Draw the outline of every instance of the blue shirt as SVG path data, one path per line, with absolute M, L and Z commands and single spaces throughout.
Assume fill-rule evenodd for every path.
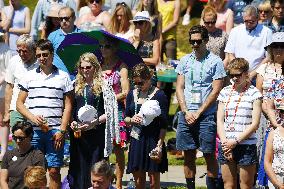
M 62 29 L 59 29 L 51 33 L 50 34 L 48 37 L 48 41 L 49 39 L 52 43 L 54 48 L 54 57 L 53 64 L 58 68 L 68 73 L 70 73 L 69 72 L 66 67 L 62 60 L 60 58 L 56 53 L 59 46 L 64 39 L 67 34 L 62 31 Z M 75 26 L 74 25 L 74 29 L 72 33 L 77 33 L 81 32 L 81 30 Z
M 279 24 L 280 24 L 277 29 L 276 27 L 275 27 L 272 22 L 272 19 L 264 22 L 263 21 L 263 25 L 267 26 L 273 33 L 280 32 L 284 32 L 284 20 L 283 18 Z
M 187 55 L 181 58 L 180 62 L 177 67 L 176 70 L 177 73 L 184 76 L 185 81 L 184 86 L 185 84 L 184 94 L 187 107 L 189 111 L 196 111 L 200 108 L 201 104 L 205 102 L 212 90 L 212 81 L 224 78 L 226 74 L 223 63 L 220 57 L 209 52 L 205 58 L 201 61 L 196 60 L 195 52 Z M 192 90 L 201 90 L 201 103 L 197 104 L 198 103 L 191 103 L 190 100 L 192 97 Z M 217 110 L 217 105 L 215 101 L 203 114 L 205 115 L 214 114 Z
M 41 22 L 45 21 L 48 14 L 50 8 L 53 2 L 52 0 L 39 0 L 34 10 L 33 17 L 32 15 L 31 31 L 30 35 L 32 36 L 34 40 L 37 40 L 38 33 L 38 29 L 41 23 Z M 76 15 L 77 13 L 76 4 L 74 0 L 57 0 L 57 3 L 63 6 L 67 6 L 72 8 L 75 12 Z

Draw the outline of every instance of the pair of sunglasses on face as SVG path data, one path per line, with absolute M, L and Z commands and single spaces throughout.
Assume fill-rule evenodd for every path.
M 103 1 L 99 0 L 89 0 L 89 3 L 92 4 L 95 2 L 97 4 L 99 4 Z
M 204 41 L 201 39 L 197 39 L 199 40 L 189 40 L 189 42 L 191 45 L 195 45 L 195 44 L 199 45 Z
M 20 142 L 24 141 L 27 137 L 18 136 L 12 135 L 12 139 L 15 141 L 20 141 Z

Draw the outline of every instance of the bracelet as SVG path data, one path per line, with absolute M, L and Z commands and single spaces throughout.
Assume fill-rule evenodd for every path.
M 65 135 L 67 131 L 65 130 L 59 129 L 61 130 L 59 130 L 61 134 Z

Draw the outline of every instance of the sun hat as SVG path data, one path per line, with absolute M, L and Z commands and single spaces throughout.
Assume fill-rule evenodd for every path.
M 137 12 L 134 17 L 133 20 L 130 20 L 131 23 L 142 21 L 146 21 L 148 22 L 153 26 L 154 24 L 151 20 L 150 16 L 148 11 L 144 11 L 140 12 Z
M 161 114 L 161 110 L 159 104 L 160 103 L 156 100 L 147 100 L 147 101 L 143 103 L 138 114 L 142 116 L 143 118 L 142 124 L 140 125 L 148 126 L 154 119 L 155 118 Z
M 82 123 L 89 122 L 93 121 L 97 116 L 97 111 L 93 106 L 89 105 L 85 105 L 79 109 L 78 114 L 78 118 Z
M 274 43 L 283 43 L 284 46 L 284 32 L 275 32 L 277 33 L 273 33 L 271 42 L 264 48 L 267 49 L 267 47 L 268 47 Z
M 58 17 L 59 10 L 63 7 L 62 5 L 55 3 L 57 4 L 52 4 L 48 12 L 47 16 L 50 17 Z

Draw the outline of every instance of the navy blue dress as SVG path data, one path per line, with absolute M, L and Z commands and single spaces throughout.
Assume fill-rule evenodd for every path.
M 96 129 L 92 129 L 87 131 L 82 131 L 80 138 L 74 138 L 74 134 L 72 130 L 70 133 L 70 161 L 68 175 L 68 180 L 70 188 L 79 189 L 85 189 L 91 187 L 91 176 L 90 174 L 92 165 L 101 160 L 104 159 L 105 128 L 105 124 L 99 124 Z M 87 85 L 87 104 L 95 107 L 98 112 L 98 116 L 104 114 L 104 102 L 102 93 L 98 96 L 94 95 L 91 90 L 91 88 Z M 81 107 L 85 105 L 85 100 L 83 96 L 75 94 L 74 111 L 74 120 L 78 121 L 77 113 Z
M 162 90 L 158 90 L 155 95 L 150 100 L 156 100 L 159 102 L 161 110 L 161 115 L 155 118 L 151 124 L 147 126 L 143 126 L 141 131 L 139 141 L 132 137 L 130 137 L 130 144 L 129 149 L 127 169 L 126 171 L 128 174 L 136 171 L 155 172 L 159 172 L 163 173 L 168 170 L 168 162 L 166 150 L 165 145 L 163 145 L 162 152 L 162 159 L 160 163 L 157 163 L 150 158 L 149 154 L 157 145 L 159 139 L 160 129 L 167 129 L 168 122 L 167 121 L 168 109 L 168 105 L 167 98 L 165 94 Z M 127 97 L 126 106 L 125 117 L 132 117 L 135 113 L 135 104 L 133 96 L 133 91 L 130 91 Z M 141 104 L 137 104 L 137 113 L 140 110 Z

